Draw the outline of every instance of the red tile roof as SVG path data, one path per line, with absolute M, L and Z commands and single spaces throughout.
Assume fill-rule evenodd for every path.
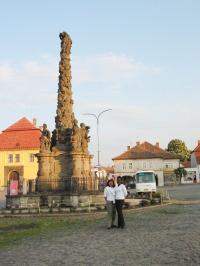
M 0 150 L 8 150 L 17 149 L 15 150 L 24 149 L 39 149 L 40 145 L 40 142 L 41 130 L 31 123 L 28 119 L 24 117 L 3 131 L 0 135 Z
M 169 152 L 162 149 L 157 145 L 153 145 L 147 142 L 145 142 L 141 144 L 138 144 L 120 155 L 112 159 L 114 160 L 118 160 L 135 159 L 151 159 L 155 158 L 170 159 L 179 159 L 177 156 Z

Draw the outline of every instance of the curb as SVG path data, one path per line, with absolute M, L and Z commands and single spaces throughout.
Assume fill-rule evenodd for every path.
M 179 205 L 187 205 L 200 204 L 200 200 L 178 200 L 174 199 L 174 201 L 172 198 L 171 202 L 172 204 Z
M 61 213 L 42 213 L 16 214 L 0 214 L 0 218 L 6 218 L 25 217 L 55 217 L 80 216 L 103 216 L 107 214 L 107 211 L 102 210 L 102 211 L 79 212 Z M 126 209 L 122 210 L 126 213 L 131 212 L 141 212 L 152 209 L 156 208 L 160 208 L 165 207 L 169 205 L 174 204 L 170 202 L 171 203 L 166 203 L 162 204 L 144 207 L 138 207 Z

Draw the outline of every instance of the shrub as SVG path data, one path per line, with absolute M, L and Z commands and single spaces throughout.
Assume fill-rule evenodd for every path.
M 142 207 L 149 206 L 151 205 L 151 202 L 149 200 L 143 199 L 140 204 Z

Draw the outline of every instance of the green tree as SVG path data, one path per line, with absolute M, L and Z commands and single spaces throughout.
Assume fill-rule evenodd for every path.
M 187 175 L 187 171 L 182 167 L 180 167 L 176 169 L 175 168 L 174 172 L 177 178 L 179 178 L 180 184 L 181 182 L 181 177 L 185 176 L 184 177 Z
M 186 146 L 185 142 L 179 139 L 173 139 L 169 142 L 167 150 L 168 151 L 176 155 L 178 155 L 181 161 L 189 160 L 190 158 L 190 152 Z

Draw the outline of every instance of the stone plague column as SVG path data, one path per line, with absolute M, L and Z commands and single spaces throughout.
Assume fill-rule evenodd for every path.
M 50 137 L 47 127 L 43 126 L 43 131 L 41 139 L 41 146 L 40 153 L 37 155 L 39 164 L 38 179 L 38 191 L 44 191 L 48 190 L 55 191 L 66 191 L 71 192 L 72 187 L 71 185 L 74 181 L 80 188 L 84 181 L 84 188 L 87 190 L 91 190 L 92 186 L 91 165 L 91 160 L 92 156 L 89 154 L 88 147 L 88 142 L 90 141 L 89 132 L 89 127 L 82 123 L 79 126 L 73 112 L 73 101 L 72 97 L 71 72 L 70 56 L 72 41 L 69 35 L 65 32 L 59 34 L 61 42 L 61 47 L 59 69 L 59 76 L 58 93 L 57 108 L 55 120 L 55 130 L 53 131 L 51 141 L 49 141 Z

